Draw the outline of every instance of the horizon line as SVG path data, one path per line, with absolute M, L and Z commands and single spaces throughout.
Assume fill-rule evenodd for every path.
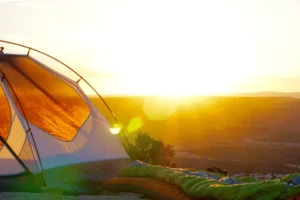
M 201 94 L 183 95 L 171 95 L 153 94 L 101 94 L 101 96 L 110 97 L 130 97 L 128 96 L 135 97 L 196 97 L 221 96 L 228 96 L 247 95 L 252 95 L 256 94 L 260 95 L 265 93 L 266 95 L 272 93 L 274 94 L 272 95 L 281 94 L 300 94 L 300 91 L 289 92 L 275 91 L 258 91 L 256 92 L 235 92 L 229 93 L 223 94 L 225 93 L 219 94 Z M 93 97 L 94 96 L 98 96 L 95 94 L 87 94 L 87 96 Z

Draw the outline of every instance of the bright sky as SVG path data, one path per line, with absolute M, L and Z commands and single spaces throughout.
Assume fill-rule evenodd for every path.
M 87 79 L 103 94 L 136 94 L 185 95 L 236 92 L 269 91 L 300 91 L 300 0 L 251 0 L 247 1 L 235 0 L 153 0 L 149 1 L 143 0 L 25 0 L 0 0 L 0 39 L 12 41 L 31 46 L 46 52 L 60 59 L 70 65 Z

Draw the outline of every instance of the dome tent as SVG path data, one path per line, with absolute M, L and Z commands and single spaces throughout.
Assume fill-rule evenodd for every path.
M 4 184 L 7 188 L 9 183 L 16 184 L 20 177 L 35 174 L 40 174 L 39 180 L 46 186 L 52 176 L 47 176 L 46 170 L 54 169 L 60 167 L 76 165 L 81 165 L 87 163 L 103 161 L 103 163 L 112 162 L 116 162 L 129 158 L 125 150 L 119 137 L 110 133 L 110 125 L 106 119 L 94 105 L 83 91 L 78 85 L 79 81 L 84 81 L 91 86 L 86 80 L 73 70 L 63 63 L 54 58 L 49 56 L 67 67 L 80 77 L 78 81 L 74 81 L 49 67 L 30 56 L 30 51 L 34 51 L 48 56 L 48 55 L 35 49 L 14 43 L 0 40 L 0 42 L 17 45 L 28 49 L 27 54 L 14 54 L 0 53 L 0 147 L 0 189 Z M 77 169 L 73 172 L 77 177 L 81 172 Z

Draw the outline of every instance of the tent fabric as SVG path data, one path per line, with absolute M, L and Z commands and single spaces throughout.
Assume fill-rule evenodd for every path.
M 0 86 L 0 112 L 1 110 L 0 117 L 0 136 L 6 140 L 8 136 L 10 127 L 11 119 L 10 106 L 8 101 L 6 97 L 4 92 L 3 87 Z M 0 142 L 0 150 L 2 146 L 3 145 L 1 141 Z
M 32 173 L 37 173 L 41 170 L 40 169 L 38 165 L 38 161 L 37 163 L 36 157 L 32 148 L 29 141 L 29 140 L 28 136 L 25 140 L 23 147 L 19 155 L 19 157 L 24 163 L 27 167 Z
M 41 184 L 37 181 L 43 179 L 38 175 L 33 176 L 33 175 L 25 173 L 20 174 L 15 176 L 4 177 L 1 177 L 0 186 L 0 193 L 3 192 L 41 192 Z
M 41 171 L 41 165 L 37 162 L 39 153 L 44 169 L 87 162 L 115 159 L 127 159 L 128 156 L 120 140 L 119 136 L 113 135 L 109 132 L 110 125 L 100 112 L 91 102 L 75 81 L 70 79 L 31 57 L 24 55 L 0 54 L 0 70 L 5 74 L 6 78 L 1 79 L 0 86 L 0 117 L 1 121 L 0 128 L 0 134 L 7 142 L 30 170 L 30 171 L 35 172 Z M 7 153 L 7 149 L 2 145 L 0 152 L 0 175 L 13 175 L 23 170 L 15 161 L 12 156 Z M 10 164 L 3 164 L 9 161 L 14 163 L 15 168 L 13 171 Z
M 0 175 L 1 176 L 14 175 L 22 173 L 25 171 L 22 167 L 10 152 L 6 146 L 2 146 L 4 147 L 1 150 L 1 154 L 0 156 L 4 156 L 2 155 L 5 154 L 5 158 L 1 158 Z
M 15 154 L 19 155 L 21 152 L 23 147 L 26 140 L 26 134 L 22 124 L 20 120 L 20 116 L 16 111 L 16 107 L 14 107 L 14 104 L 9 101 L 10 96 L 9 94 L 5 96 L 7 97 L 3 97 L 1 98 L 6 98 L 8 103 L 6 104 L 7 108 L 3 109 L 6 111 L 10 114 L 9 118 L 3 121 L 7 122 L 11 122 L 8 124 L 9 128 L 10 129 L 6 129 L 7 133 L 4 133 L 4 137 L 3 137 L 13 150 Z M 0 158 L 2 159 L 0 167 L 0 175 L 13 174 L 18 174 L 22 172 L 24 172 L 24 170 L 20 164 L 12 154 L 7 147 L 2 144 L 2 148 L 0 151 Z M 2 94 L 6 93 L 8 91 L 5 87 L 1 87 L 3 88 L 3 92 Z M 1 111 L 1 113 L 6 114 Z M 4 132 L 3 129 L 2 132 Z M 16 134 L 11 134 L 14 133 Z
M 42 129 L 46 132 L 64 141 L 69 141 L 73 139 L 81 126 L 90 114 L 90 111 L 88 106 L 75 90 L 69 85 L 37 64 L 33 60 L 20 56 L 7 56 L 2 59 L 3 60 L 0 65 L 0 69 L 4 72 L 15 91 L 26 114 L 29 121 L 36 126 Z M 22 115 L 19 103 L 17 105 Z

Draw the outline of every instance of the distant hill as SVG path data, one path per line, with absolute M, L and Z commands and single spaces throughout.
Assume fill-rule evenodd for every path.
M 287 97 L 300 98 L 300 92 L 287 92 L 269 91 L 262 91 L 258 92 L 248 92 L 232 93 L 220 95 L 216 95 L 216 96 L 227 97 L 225 96 L 232 97 Z M 103 97 L 107 97 L 110 98 L 115 97 L 113 98 L 120 97 L 146 97 L 142 95 L 103 95 Z M 97 97 L 96 95 L 92 95 L 94 96 L 89 96 L 92 98 Z M 198 96 L 208 96 L 206 95 L 195 95 Z M 153 96 L 155 95 L 151 95 L 149 97 Z
M 144 131 L 173 144 L 198 144 L 212 142 L 231 142 L 238 143 L 243 140 L 251 138 L 256 141 L 271 142 L 300 142 L 300 99 L 282 96 L 280 97 L 264 97 L 274 93 L 261 93 L 262 97 L 255 97 L 251 96 L 243 97 L 191 97 L 175 101 L 171 99 L 162 99 L 155 97 L 105 97 L 105 99 L 120 120 L 126 126 L 131 123 L 131 126 L 135 126 L 137 130 L 128 133 L 129 137 L 134 135 L 138 131 Z M 104 105 L 98 98 L 91 98 L 104 115 L 110 120 L 112 119 Z M 166 112 L 170 115 L 164 117 L 167 119 L 158 120 L 148 115 L 157 115 L 161 112 Z
M 243 93 L 235 93 L 228 95 L 230 96 L 251 97 L 289 97 L 300 98 L 300 92 L 284 92 L 268 91 L 264 91 L 262 92 Z

